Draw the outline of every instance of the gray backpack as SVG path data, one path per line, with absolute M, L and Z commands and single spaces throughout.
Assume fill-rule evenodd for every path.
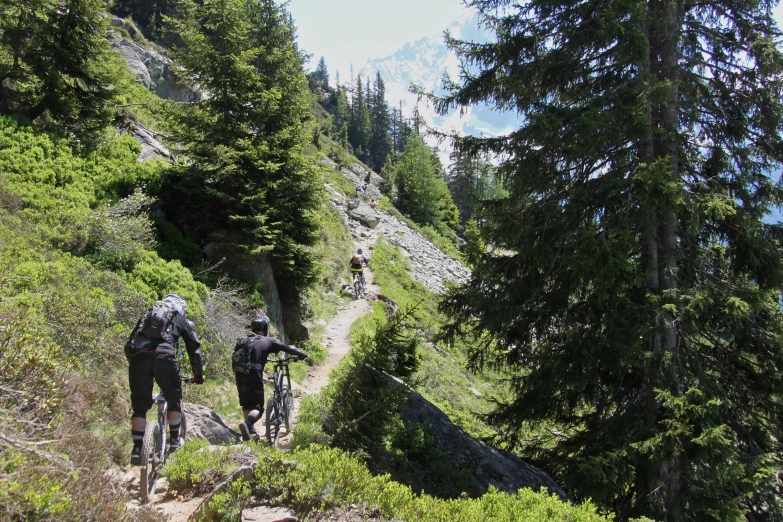
M 166 301 L 158 301 L 144 317 L 142 326 L 139 332 L 141 335 L 150 339 L 160 339 L 168 342 L 167 332 L 170 328 L 174 318 L 178 312 L 173 304 Z

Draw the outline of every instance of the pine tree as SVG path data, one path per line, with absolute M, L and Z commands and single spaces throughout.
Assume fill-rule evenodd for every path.
M 399 210 L 421 225 L 425 226 L 430 225 L 440 232 L 445 233 L 457 225 L 458 213 L 442 177 L 442 168 L 436 153 L 424 143 L 420 136 L 414 135 L 408 140 L 406 149 L 395 168 L 393 177 L 397 192 L 396 205 Z
M 497 183 L 495 169 L 485 153 L 469 154 L 463 154 L 455 150 L 451 155 L 452 162 L 450 166 L 447 178 L 447 183 L 455 204 L 459 210 L 461 224 L 465 225 L 470 219 L 476 219 L 476 207 L 481 201 L 496 199 L 507 196 L 505 192 Z
M 329 79 L 329 75 L 326 63 L 324 57 L 321 57 L 318 63 L 315 71 L 308 75 L 309 82 L 311 91 L 320 93 L 322 94 L 330 92 Z
M 775 473 L 781 470 L 783 362 L 781 226 L 763 223 L 766 213 L 783 202 L 781 191 L 769 177 L 783 161 L 781 137 L 783 60 L 769 2 L 720 1 L 704 3 L 661 1 L 530 2 L 510 7 L 502 0 L 474 0 L 488 26 L 495 29 L 496 42 L 476 44 L 449 40 L 469 74 L 438 101 L 438 111 L 480 102 L 518 110 L 524 123 L 512 135 L 495 139 L 460 138 L 455 145 L 464 153 L 486 148 L 506 158 L 498 170 L 510 197 L 483 206 L 485 240 L 491 249 L 479 257 L 469 285 L 450 292 L 441 307 L 451 320 L 445 335 L 472 334 L 475 342 L 470 358 L 474 366 L 507 370 L 516 396 L 499 407 L 489 418 L 517 448 L 550 470 L 575 498 L 590 498 L 617 512 L 620 519 L 644 515 L 660 520 L 780 520 L 782 490 Z M 535 439 L 524 439 L 530 428 L 537 429 Z
M 335 92 L 335 105 L 334 121 L 336 134 L 341 145 L 347 148 L 348 142 L 348 131 L 351 118 L 351 112 L 347 96 L 344 88 L 338 85 L 338 86 Z
M 197 104 L 181 105 L 176 115 L 175 134 L 190 162 L 181 166 L 180 173 L 163 192 L 167 199 L 167 209 L 192 238 L 203 245 L 211 243 L 251 255 L 269 255 L 285 303 L 296 303 L 302 291 L 316 279 L 315 259 L 310 247 L 317 241 L 317 223 L 315 212 L 320 202 L 320 181 L 302 150 L 312 134 L 308 124 L 309 100 L 302 56 L 295 43 L 295 30 L 289 14 L 272 0 L 206 0 L 201 7 L 191 4 L 197 15 L 175 23 L 172 30 L 178 32 L 185 45 L 174 54 L 191 78 L 212 95 Z
M 353 94 L 351 108 L 351 120 L 349 126 L 348 133 L 349 141 L 353 148 L 357 158 L 364 162 L 368 161 L 369 155 L 368 155 L 370 131 L 370 117 L 363 85 L 361 75 L 358 75 Z
M 388 106 L 385 99 L 385 85 L 379 73 L 376 73 L 376 77 L 369 106 L 371 126 L 368 146 L 371 165 L 377 172 L 381 171 L 385 163 L 386 159 L 392 151 L 392 143 L 390 134 L 391 122 Z
M 0 111 L 20 113 L 31 121 L 42 120 L 79 138 L 92 138 L 108 125 L 114 115 L 109 102 L 115 97 L 114 86 L 120 79 L 124 65 L 110 52 L 107 39 L 108 25 L 100 16 L 104 5 L 101 0 L 0 0 Z

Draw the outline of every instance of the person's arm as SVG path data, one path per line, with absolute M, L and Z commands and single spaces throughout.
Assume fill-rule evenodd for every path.
M 270 349 L 270 351 L 277 353 L 277 352 L 282 351 L 288 354 L 298 358 L 303 359 L 307 358 L 307 354 L 298 348 L 290 346 L 275 339 L 272 339 Z
M 186 347 L 192 371 L 197 383 L 203 382 L 203 365 L 201 349 L 200 348 L 201 344 L 195 331 L 195 326 L 193 322 L 179 315 L 177 319 L 179 323 L 181 335 Z

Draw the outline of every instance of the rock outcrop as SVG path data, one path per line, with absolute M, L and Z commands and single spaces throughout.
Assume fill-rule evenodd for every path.
M 380 235 L 391 244 L 399 247 L 408 260 L 410 274 L 413 279 L 421 283 L 429 290 L 435 293 L 444 293 L 447 281 L 461 284 L 468 281 L 471 271 L 463 265 L 445 254 L 421 234 L 388 212 L 370 208 L 363 204 L 357 209 L 351 209 L 348 205 L 353 200 L 345 198 L 328 184 L 326 188 L 332 192 L 331 204 L 342 214 L 351 233 L 357 241 L 374 244 Z M 365 206 L 379 219 L 373 228 L 358 218 L 356 212 Z M 368 192 L 378 189 L 368 186 Z
M 137 160 L 141 162 L 153 159 L 161 159 L 168 160 L 172 157 L 170 151 L 156 139 L 154 133 L 144 127 L 137 124 L 133 124 L 130 129 L 129 133 L 141 144 L 141 151 Z
M 408 387 L 408 398 L 402 412 L 402 418 L 409 422 L 422 424 L 426 426 L 439 449 L 449 455 L 452 465 L 458 470 L 467 469 L 472 470 L 482 494 L 492 485 L 498 489 L 515 495 L 519 489 L 526 488 L 538 489 L 542 487 L 567 501 L 567 496 L 560 486 L 545 472 L 528 464 L 521 459 L 505 451 L 490 447 L 481 441 L 474 439 L 450 421 L 447 415 L 427 400 L 420 394 L 396 378 L 387 376 L 395 385 Z
M 178 75 L 176 69 L 171 60 L 152 49 L 147 49 L 126 38 L 115 38 L 110 41 L 111 49 L 117 51 L 126 62 L 131 71 L 137 75 L 137 81 L 163 99 L 182 102 L 195 102 L 201 99 L 201 93 L 192 86 L 184 82 Z
M 205 406 L 189 403 L 183 403 L 183 412 L 186 416 L 187 426 L 187 430 L 186 439 L 202 438 L 206 439 L 212 444 L 225 444 L 235 442 L 239 439 L 240 435 L 226 426 L 218 415 L 213 411 Z

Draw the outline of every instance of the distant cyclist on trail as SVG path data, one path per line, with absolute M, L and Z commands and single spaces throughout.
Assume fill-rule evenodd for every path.
M 232 362 L 240 404 L 245 420 L 238 426 L 244 441 L 251 440 L 254 425 L 260 418 L 264 409 L 264 396 L 262 374 L 270 353 L 278 353 L 282 351 L 300 359 L 307 359 L 307 354 L 298 348 L 288 345 L 268 336 L 270 320 L 265 316 L 257 316 L 250 324 L 251 333 L 247 336 L 238 338 L 236 344 L 232 358 Z
M 353 274 L 357 273 L 360 275 L 363 288 L 367 289 L 363 270 L 363 266 L 369 266 L 369 262 L 367 258 L 362 255 L 362 248 L 357 249 L 357 253 L 353 255 L 350 261 L 350 269 Z
M 168 407 L 169 440 L 170 452 L 175 451 L 181 447 L 182 442 L 179 436 L 182 397 L 181 380 L 177 358 L 179 339 L 183 337 L 196 385 L 204 382 L 200 344 L 192 322 L 186 319 L 187 305 L 185 299 L 176 294 L 168 294 L 141 317 L 126 343 L 124 351 L 129 364 L 129 379 L 132 409 L 131 430 L 133 441 L 131 465 L 141 465 L 141 451 L 146 425 L 146 415 L 153 403 L 153 381 L 157 382 L 166 400 Z

